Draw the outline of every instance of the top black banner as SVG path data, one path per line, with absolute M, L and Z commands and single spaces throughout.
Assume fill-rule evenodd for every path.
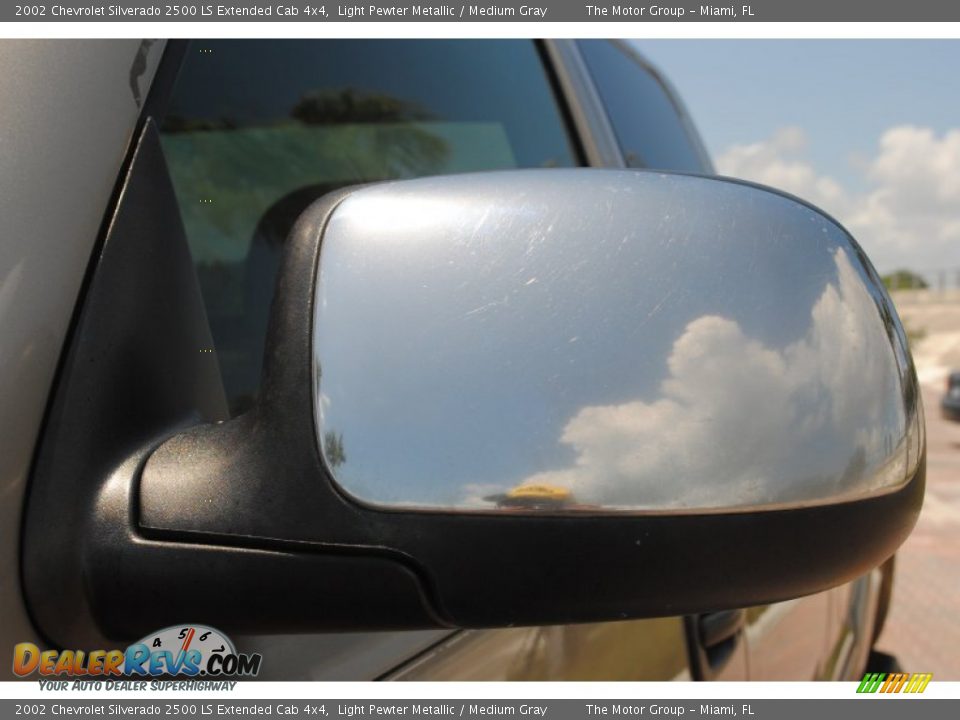
M 108 2 L 85 0 L 63 0 L 59 2 L 6 5 L 0 8 L 0 22 L 119 22 L 123 21 L 198 22 L 511 22 L 728 22 L 960 22 L 960 4 L 941 0 L 802 0 L 750 0 L 749 4 L 718 5 L 675 2 L 653 3 L 568 0 L 533 0 L 531 4 L 493 3 L 411 2 L 407 0 L 378 0 L 354 3 L 328 2 L 321 0 L 289 0 L 285 3 L 265 0 L 230 0 L 215 3 L 201 2 L 156 3 L 149 0 L 112 0 Z

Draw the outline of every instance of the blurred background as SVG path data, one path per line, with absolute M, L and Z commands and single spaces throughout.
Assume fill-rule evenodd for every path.
M 916 530 L 898 554 L 893 606 L 878 648 L 894 654 L 906 672 L 932 672 L 941 679 L 960 679 L 960 538 L 960 425 L 940 409 L 945 397 L 960 404 L 960 376 L 950 394 L 950 372 L 960 370 L 960 72 L 960 41 L 788 40 L 752 41 L 678 41 L 638 41 L 636 46 L 670 78 L 687 105 L 721 174 L 774 186 L 812 202 L 836 217 L 861 243 L 889 287 L 909 337 L 923 392 L 927 423 L 928 458 L 926 502 Z

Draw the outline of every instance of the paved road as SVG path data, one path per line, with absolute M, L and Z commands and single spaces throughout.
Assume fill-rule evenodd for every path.
M 935 680 L 960 680 L 960 424 L 941 419 L 939 405 L 944 385 L 923 385 L 927 433 L 927 482 L 924 506 L 918 523 L 911 536 L 898 552 L 892 609 L 877 648 L 896 655 L 904 671 L 911 672 L 933 672 Z

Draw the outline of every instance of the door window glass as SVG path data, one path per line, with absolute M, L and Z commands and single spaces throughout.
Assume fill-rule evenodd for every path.
M 607 41 L 587 40 L 578 43 L 609 118 L 628 167 L 635 168 L 648 168 L 705 174 L 711 171 L 698 149 L 697 143 L 684 123 L 676 106 L 658 79 L 632 57 L 615 44 Z

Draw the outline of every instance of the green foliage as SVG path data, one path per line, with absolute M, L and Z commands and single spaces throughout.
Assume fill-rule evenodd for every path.
M 905 269 L 900 269 L 886 275 L 882 276 L 882 280 L 888 290 L 917 289 L 925 289 L 929 287 L 928 283 L 918 274 Z
M 292 117 L 307 125 L 374 123 L 382 124 L 429 120 L 434 118 L 417 104 L 398 98 L 381 94 L 364 93 L 351 88 L 315 91 L 302 96 L 290 113 Z

